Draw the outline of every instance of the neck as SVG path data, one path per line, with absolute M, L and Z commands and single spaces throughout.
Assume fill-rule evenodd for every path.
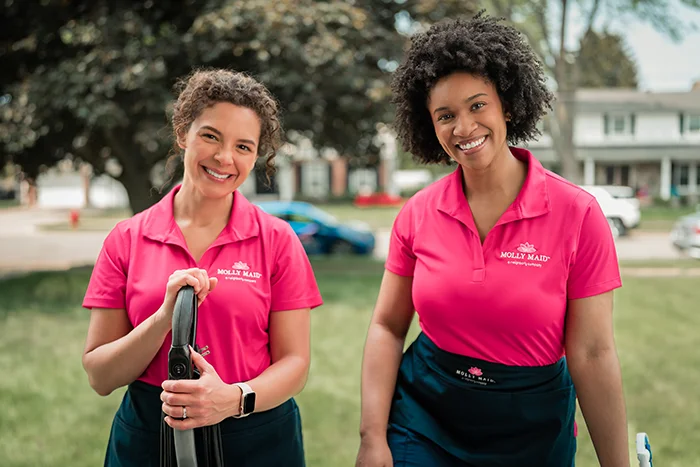
M 462 166 L 465 194 L 468 200 L 478 199 L 487 196 L 491 198 L 495 196 L 499 197 L 514 198 L 520 190 L 527 174 L 527 165 L 515 157 L 507 146 L 492 162 L 488 167 L 480 170 L 475 170 Z
M 233 200 L 233 194 L 219 199 L 206 198 L 190 184 L 184 179 L 182 186 L 174 198 L 174 205 L 173 207 L 175 220 L 182 227 L 204 227 L 216 224 L 227 223 L 230 216 Z

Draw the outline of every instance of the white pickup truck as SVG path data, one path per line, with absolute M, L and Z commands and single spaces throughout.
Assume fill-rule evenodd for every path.
M 598 202 L 610 225 L 614 238 L 627 235 L 631 229 L 638 227 L 640 222 L 641 216 L 639 203 L 636 198 L 626 198 L 613 196 L 610 191 L 603 186 L 582 186 L 581 188 L 592 194 Z

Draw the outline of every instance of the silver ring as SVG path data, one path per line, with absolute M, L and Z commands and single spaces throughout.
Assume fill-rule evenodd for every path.
M 183 419 L 187 419 L 187 411 L 186 406 L 183 406 L 183 417 L 182 417 Z

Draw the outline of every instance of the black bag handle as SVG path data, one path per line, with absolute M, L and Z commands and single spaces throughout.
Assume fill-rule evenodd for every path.
M 168 360 L 168 375 L 169 379 L 194 379 L 194 373 L 195 369 L 192 363 L 189 346 L 195 348 L 196 343 L 197 314 L 198 310 L 197 299 L 192 286 L 185 286 L 180 289 L 177 296 L 172 319 L 172 342 Z
M 184 286 L 179 290 L 174 308 L 172 322 L 172 342 L 168 357 L 168 378 L 173 380 L 184 379 L 197 379 L 201 376 L 192 361 L 190 348 L 200 351 L 196 344 L 198 301 L 197 297 L 192 286 Z M 160 467 L 198 467 L 198 459 L 195 440 L 195 432 L 201 432 L 204 454 L 203 459 L 205 467 L 223 467 L 223 454 L 221 442 L 219 424 L 204 427 L 194 430 L 174 430 L 163 420 L 166 414 L 162 413 L 163 419 L 161 426 L 160 447 Z

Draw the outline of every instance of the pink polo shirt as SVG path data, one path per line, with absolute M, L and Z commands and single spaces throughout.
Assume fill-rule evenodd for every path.
M 443 350 L 506 365 L 537 366 L 554 363 L 564 355 L 564 325 L 568 300 L 592 296 L 620 287 L 621 281 L 615 246 L 608 223 L 594 197 L 579 187 L 547 170 L 526 149 L 510 148 L 514 155 L 528 164 L 528 174 L 519 195 L 488 234 L 482 246 L 467 200 L 463 193 L 463 180 L 460 168 L 414 195 L 401 210 L 393 227 L 386 268 L 396 274 L 414 277 L 412 296 L 422 331 Z
M 271 365 L 268 331 L 270 312 L 317 307 L 323 303 L 312 269 L 302 245 L 288 223 L 265 213 L 236 190 L 229 223 L 197 263 L 189 253 L 182 234 L 173 217 L 173 201 L 179 185 L 159 202 L 150 208 L 118 224 L 107 237 L 95 265 L 83 303 L 84 308 L 125 308 L 134 327 L 153 314 L 162 304 L 168 279 L 175 270 L 198 267 L 207 270 L 209 277 L 218 277 L 218 284 L 198 309 L 197 344 L 201 347 L 208 346 L 211 353 L 205 357 L 215 368 L 224 382 L 229 383 L 251 380 Z M 171 345 L 171 333 L 151 363 L 139 379 L 158 386 L 167 378 L 168 353 Z

